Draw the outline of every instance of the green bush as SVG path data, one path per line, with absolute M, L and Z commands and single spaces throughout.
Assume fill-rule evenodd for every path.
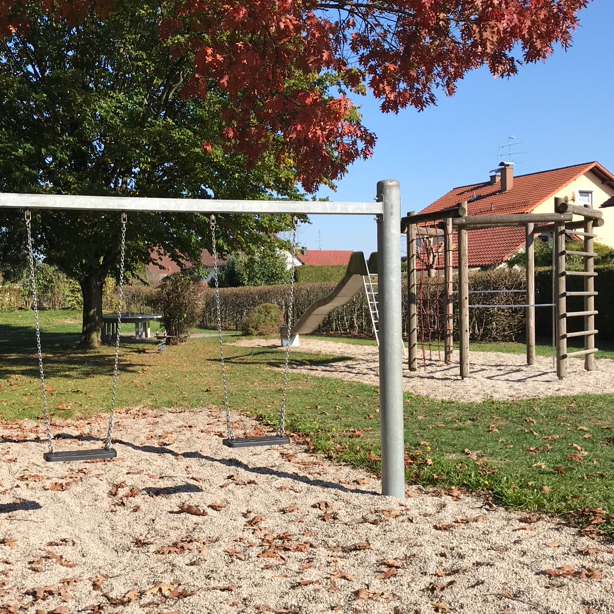
M 185 340 L 189 335 L 189 329 L 198 322 L 199 314 L 199 287 L 189 275 L 178 273 L 166 277 L 158 287 L 154 301 L 156 308 L 160 310 L 163 316 L 163 322 L 169 344 L 177 344 Z
M 21 287 L 19 285 L 12 283 L 0 283 L 0 312 L 5 312 L 12 311 L 23 308 L 24 304 L 24 299 Z
M 245 318 L 242 323 L 242 330 L 245 335 L 264 335 L 273 334 L 279 331 L 279 329 L 283 322 L 283 315 L 281 309 L 277 304 L 271 303 L 263 303 L 251 311 Z

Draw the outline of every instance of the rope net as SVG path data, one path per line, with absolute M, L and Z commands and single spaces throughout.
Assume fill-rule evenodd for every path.
M 442 357 L 442 345 L 445 349 L 445 335 L 444 324 L 446 297 L 444 260 L 445 262 L 445 241 L 436 224 L 424 223 L 417 225 L 416 254 L 417 304 L 416 308 L 423 363 L 425 370 L 427 359 L 432 361 L 435 355 L 440 361 Z

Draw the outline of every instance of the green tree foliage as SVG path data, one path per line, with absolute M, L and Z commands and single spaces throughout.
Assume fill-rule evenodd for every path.
M 91 12 L 78 22 L 53 15 L 34 3 L 27 5 L 29 27 L 0 40 L 0 192 L 14 192 L 245 199 L 257 199 L 284 196 L 298 199 L 292 167 L 276 164 L 267 152 L 248 169 L 243 154 L 222 151 L 219 134 L 225 102 L 212 88 L 206 101 L 184 99 L 180 91 L 194 68 L 188 53 L 176 58 L 171 49 L 181 41 L 179 36 L 160 42 L 159 31 L 160 16 L 168 7 L 161 1 L 122 0 L 103 19 Z M 79 282 L 83 296 L 82 344 L 93 347 L 99 343 L 102 312 L 102 290 L 105 278 L 118 272 L 120 225 L 117 213 L 34 211 L 32 223 L 36 256 Z M 178 261 L 183 257 L 198 263 L 201 249 L 211 244 L 208 217 L 194 214 L 139 213 L 129 215 L 126 257 L 127 272 L 136 272 L 140 263 L 148 262 L 154 245 Z M 245 250 L 259 241 L 272 245 L 277 232 L 289 228 L 290 216 L 219 215 L 218 220 L 218 250 Z M 23 211 L 0 211 L 0 258 L 6 270 L 20 271 L 26 262 Z
M 290 282 L 287 267 L 287 262 L 282 251 L 273 246 L 269 248 L 257 248 L 254 252 L 247 256 L 239 254 L 232 254 L 227 261 L 226 266 L 220 269 L 219 276 L 219 287 L 256 286 L 282 284 Z

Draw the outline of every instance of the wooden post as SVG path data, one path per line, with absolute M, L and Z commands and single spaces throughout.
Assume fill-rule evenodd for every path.
M 527 365 L 534 365 L 536 356 L 535 335 L 536 328 L 535 321 L 535 258 L 534 231 L 534 224 L 529 222 L 526 227 L 526 303 L 531 306 L 526 308 L 526 339 Z
M 418 367 L 418 347 L 417 342 L 418 338 L 417 325 L 417 279 L 416 262 L 417 264 L 416 251 L 417 229 L 416 224 L 409 224 L 407 228 L 408 279 L 408 364 L 410 371 L 416 371 Z
M 554 301 L 556 305 L 555 336 L 556 334 L 556 353 L 557 375 L 561 380 L 567 375 L 567 360 L 566 356 L 567 352 L 566 325 L 566 268 L 565 245 L 566 234 L 564 223 L 557 223 L 555 227 L 554 239 L 555 269 L 554 273 L 555 277 L 555 294 Z
M 459 290 L 459 307 L 460 321 L 459 325 L 460 329 L 459 333 L 460 353 L 460 374 L 463 379 L 469 377 L 469 295 L 468 272 L 468 232 L 466 227 L 460 226 L 458 229 L 458 268 Z
M 445 223 L 444 246 L 444 268 L 445 302 L 444 333 L 444 352 L 445 364 L 450 364 L 453 347 L 454 312 L 453 291 L 453 256 L 452 233 L 453 230 L 451 218 L 446 218 Z
M 584 257 L 584 272 L 593 273 L 595 260 L 594 253 L 593 223 L 592 218 L 585 218 L 584 231 L 586 233 L 584 239 L 584 251 L 592 255 Z M 595 315 L 591 314 L 584 317 L 584 331 L 586 331 L 584 339 L 584 350 L 594 350 L 595 346 Z M 584 298 L 584 310 L 587 312 L 593 312 L 595 308 L 595 298 L 594 294 L 595 286 L 595 278 L 587 275 L 584 279 L 584 290 L 587 294 Z M 585 355 L 585 369 L 592 372 L 595 368 L 595 357 L 594 352 L 590 352 Z

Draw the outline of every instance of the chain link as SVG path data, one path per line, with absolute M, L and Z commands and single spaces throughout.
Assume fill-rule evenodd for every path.
M 285 363 L 283 381 L 282 402 L 277 434 L 280 436 L 285 436 L 286 407 L 290 352 L 291 342 L 291 336 L 295 283 L 295 264 L 297 240 L 297 232 L 298 220 L 297 216 L 293 216 L 293 225 L 290 276 L 290 288 L 287 323 L 287 331 L 285 355 Z
M 215 215 L 210 215 L 210 223 L 211 237 L 212 241 L 215 297 L 217 319 L 219 339 L 220 359 L 223 387 L 224 407 L 226 418 L 227 434 L 227 438 L 231 440 L 235 439 L 230 412 L 229 404 L 227 380 L 224 356 L 221 311 L 221 302 L 219 288 L 219 277 L 218 260 L 216 238 L 216 219 Z
M 54 454 L 54 447 L 53 438 L 51 432 L 51 426 L 46 391 L 41 340 L 37 292 L 34 264 L 34 260 L 32 234 L 31 227 L 31 211 L 25 210 L 25 219 L 27 234 L 27 241 L 29 257 L 29 266 L 33 308 L 35 313 L 35 319 L 36 337 L 39 368 L 42 393 L 42 398 L 49 452 Z
M 125 263 L 125 253 L 126 235 L 127 215 L 124 211 L 121 215 L 121 234 L 120 257 L 119 280 L 119 286 L 117 310 L 118 314 L 117 319 L 117 327 L 112 391 L 107 436 L 105 442 L 105 449 L 111 449 L 112 441 L 114 422 L 114 415 L 119 364 L 120 340 L 122 310 L 123 298 L 123 287 Z

